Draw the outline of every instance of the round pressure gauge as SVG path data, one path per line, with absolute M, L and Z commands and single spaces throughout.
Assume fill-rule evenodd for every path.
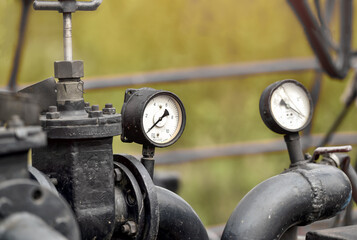
M 260 114 L 265 124 L 273 131 L 277 133 L 285 134 L 298 132 L 304 129 L 311 121 L 313 109 L 311 97 L 309 93 L 302 84 L 295 80 L 284 80 L 277 82 L 270 85 L 264 90 L 261 96 L 259 106 L 260 110 Z
M 122 124 L 123 128 L 122 139 L 123 142 L 135 142 L 141 144 L 151 145 L 157 147 L 166 147 L 177 141 L 182 134 L 185 126 L 186 118 L 184 106 L 179 98 L 174 94 L 170 92 L 148 88 L 143 88 L 141 89 L 129 89 L 126 91 L 125 100 L 122 110 Z

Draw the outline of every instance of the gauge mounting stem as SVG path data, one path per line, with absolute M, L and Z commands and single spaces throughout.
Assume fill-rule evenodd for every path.
M 301 145 L 299 133 L 297 131 L 296 133 L 292 133 L 284 135 L 284 139 L 287 146 L 288 151 L 290 160 L 291 161 L 291 165 L 294 165 L 305 160 Z
M 152 179 L 153 179 L 155 162 L 154 157 L 155 151 L 155 147 L 151 145 L 148 145 L 144 144 L 142 149 L 142 153 L 143 157 L 141 158 L 141 162 L 147 170 L 151 178 Z

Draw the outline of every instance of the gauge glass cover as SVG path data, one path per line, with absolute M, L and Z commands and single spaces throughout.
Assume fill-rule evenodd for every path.
M 279 125 L 287 130 L 292 131 L 296 131 L 304 127 L 309 122 L 310 118 L 311 110 L 310 101 L 308 96 L 304 89 L 298 85 L 292 82 L 287 82 L 282 84 L 274 90 L 271 96 L 270 103 L 271 112 L 273 117 Z
M 142 122 L 145 133 L 148 139 L 157 144 L 164 144 L 169 142 L 173 140 L 178 134 L 182 126 L 183 118 L 183 114 L 180 105 L 175 98 L 170 95 L 160 94 L 155 96 L 147 103 L 143 112 Z

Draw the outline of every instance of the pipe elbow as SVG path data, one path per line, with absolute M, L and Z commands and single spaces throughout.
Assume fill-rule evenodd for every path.
M 160 213 L 159 230 L 157 239 L 160 240 L 208 240 L 208 235 L 206 230 L 203 224 L 198 216 L 189 204 L 183 199 L 174 193 L 165 189 L 160 187 L 156 187 Z
M 222 240 L 242 239 L 269 240 L 278 239 L 291 227 L 297 225 L 305 225 L 315 221 L 332 217 L 338 212 L 344 209 L 351 199 L 351 185 L 346 175 L 340 170 L 332 166 L 313 164 L 306 164 L 306 165 L 291 169 L 279 175 L 273 177 L 261 183 L 251 190 L 240 202 L 230 217 L 227 223 L 222 236 Z

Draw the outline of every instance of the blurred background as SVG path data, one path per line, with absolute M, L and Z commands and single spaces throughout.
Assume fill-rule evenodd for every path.
M 155 1 L 133 0 L 129 1 L 105 0 L 96 12 L 77 12 L 72 16 L 73 26 L 73 59 L 84 60 L 85 76 L 83 80 L 149 72 L 205 66 L 217 66 L 234 63 L 244 63 L 292 58 L 314 57 L 299 23 L 286 1 L 187 0 Z M 283 138 L 268 129 L 261 120 L 258 107 L 260 95 L 266 86 L 278 80 L 291 78 L 302 82 L 307 88 L 311 87 L 316 73 L 312 70 L 214 79 L 195 79 L 191 81 L 135 85 L 108 89 L 90 90 L 85 91 L 85 101 L 102 106 L 110 101 L 120 112 L 126 88 L 150 87 L 172 91 L 180 97 L 186 107 L 187 119 L 186 129 L 181 139 L 174 145 L 166 149 L 156 149 L 157 154 L 172 150 L 226 146 L 237 143 L 264 142 Z M 280 152 L 240 156 L 210 157 L 197 161 L 181 164 L 159 165 L 155 171 L 174 171 L 180 174 L 181 183 L 179 194 L 194 208 L 205 224 L 210 226 L 226 222 L 231 213 L 241 198 L 258 183 L 282 171 L 290 165 L 287 152 Z M 28 20 L 28 25 L 18 78 L 18 84 L 23 85 L 33 83 L 53 76 L 53 61 L 63 60 L 62 39 L 62 16 L 56 12 L 35 11 L 31 8 Z M 10 75 L 11 66 L 15 51 L 22 0 L 0 0 L 0 76 L 1 86 L 6 86 Z M 321 96 L 315 110 L 315 116 L 312 133 L 324 134 L 332 124 L 336 116 L 342 108 L 341 96 L 353 75 L 352 71 L 344 81 L 332 80 L 323 75 Z M 350 111 L 338 130 L 340 132 L 357 132 L 357 113 L 355 105 Z M 136 144 L 121 143 L 120 138 L 116 137 L 114 141 L 114 152 L 141 155 L 141 147 Z M 355 160 L 356 150 L 350 154 Z M 354 35 L 353 42 L 354 47 L 357 40 Z

